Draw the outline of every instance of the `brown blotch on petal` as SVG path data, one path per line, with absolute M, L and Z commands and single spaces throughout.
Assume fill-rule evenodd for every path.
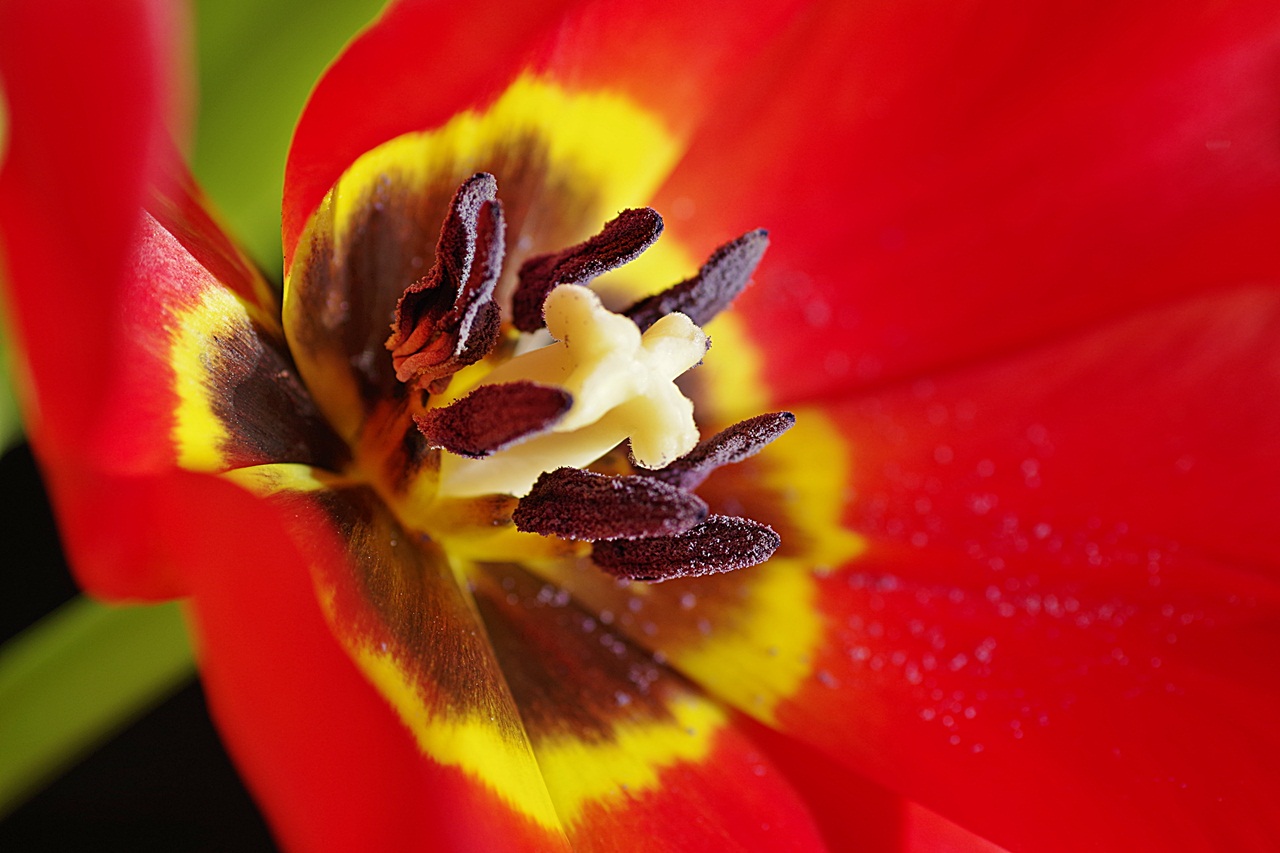
M 794 414 L 786 411 L 759 415 L 739 422 L 702 441 L 689 452 L 662 469 L 642 472 L 646 475 L 686 490 L 696 489 L 716 468 L 739 462 L 760 452 L 763 448 L 790 429 L 796 421 Z
M 415 422 L 430 446 L 471 458 L 481 458 L 549 428 L 567 412 L 572 404 L 572 395 L 562 389 L 529 382 L 515 382 L 480 387 L 446 407 L 430 409 L 414 417 Z
M 780 544 L 780 536 L 768 526 L 745 518 L 713 515 L 703 523 L 682 534 L 668 537 L 600 542 L 592 544 L 592 561 L 606 572 L 622 579 L 653 582 L 732 571 L 759 564 L 770 558 Z
M 657 212 L 650 208 L 624 210 L 614 219 L 605 224 L 598 234 L 579 244 L 555 253 L 541 255 L 526 259 L 518 273 L 518 283 L 513 294 L 512 310 L 514 326 L 522 332 L 533 332 L 544 326 L 543 306 L 550 291 L 560 284 L 582 284 L 634 260 L 658 239 L 663 229 L 663 220 Z
M 390 351 L 399 381 L 427 386 L 482 358 L 497 342 L 499 331 L 493 294 L 501 272 L 505 238 L 505 224 L 501 203 L 496 200 L 496 182 L 491 174 L 480 173 L 465 181 L 455 195 L 441 229 L 434 265 L 427 275 L 407 288 L 397 304 L 391 334 L 384 345 Z
M 521 499 L 513 515 L 517 530 L 572 539 L 591 541 L 671 536 L 688 530 L 707 518 L 708 507 L 701 499 L 687 492 L 648 477 L 634 476 L 617 477 L 567 467 L 541 474 L 529 494 Z
M 695 276 L 634 304 L 621 312 L 633 320 L 642 330 L 646 330 L 662 317 L 673 312 L 683 313 L 700 326 L 704 325 L 732 303 L 735 298 L 745 289 L 768 247 L 768 232 L 758 228 L 717 248 L 703 265 Z

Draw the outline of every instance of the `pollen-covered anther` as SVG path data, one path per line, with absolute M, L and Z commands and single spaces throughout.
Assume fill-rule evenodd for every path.
M 718 247 L 694 276 L 640 301 L 622 311 L 642 329 L 647 329 L 662 317 L 673 312 L 683 313 L 700 326 L 704 325 L 729 306 L 749 283 L 769 244 L 768 233 L 763 229 L 756 229 Z
M 601 275 L 631 262 L 653 244 L 663 232 L 663 219 L 653 208 L 625 209 L 614 219 L 605 224 L 599 233 L 581 243 L 558 252 L 529 258 L 522 265 L 518 273 L 518 284 L 513 294 L 512 305 L 513 324 L 522 332 L 534 332 L 544 326 L 544 308 L 547 297 L 557 286 L 568 284 L 584 284 Z
M 511 445 L 530 435 L 548 430 L 568 411 L 572 403 L 572 396 L 562 389 L 528 382 L 515 382 L 506 384 L 482 386 L 446 407 L 434 408 L 413 417 L 429 446 L 470 458 L 482 458 Z
M 769 559 L 780 545 L 780 537 L 771 527 L 755 521 L 731 516 L 712 515 L 699 525 L 681 534 L 654 538 L 596 542 L 592 547 L 592 559 L 595 564 L 612 575 L 627 580 L 653 582 L 732 571 L 759 564 Z
M 438 392 L 454 372 L 483 358 L 497 344 L 502 320 L 493 294 L 501 272 L 505 237 L 505 223 L 500 202 L 496 198 L 496 182 L 492 175 L 480 173 L 464 182 L 453 198 L 436 247 L 435 262 L 427 275 L 407 288 L 397 304 L 391 335 L 384 345 L 391 353 L 398 380 Z
M 571 539 L 591 541 L 671 536 L 690 530 L 708 517 L 707 504 L 694 495 L 651 478 L 636 476 L 611 476 L 568 467 L 541 474 L 528 495 L 521 499 L 513 515 L 517 530 Z
M 716 468 L 739 462 L 758 453 L 795 424 L 795 415 L 786 411 L 759 415 L 739 422 L 700 442 L 693 450 L 661 469 L 645 474 L 686 490 L 696 489 Z

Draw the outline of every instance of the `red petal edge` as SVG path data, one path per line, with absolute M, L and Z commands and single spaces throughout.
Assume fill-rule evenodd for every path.
M 44 457 L 74 449 L 86 414 L 94 412 L 102 389 L 83 374 L 111 375 L 114 330 L 102 318 L 111 316 L 141 207 L 170 147 L 169 124 L 180 114 L 185 91 L 179 71 L 184 21 L 181 7 L 164 0 L 87 4 L 66 0 L 39 3 L 9 2 L 0 7 L 0 74 L 8 104 L 9 148 L 0 177 L 0 220 L 13 320 L 25 348 L 38 404 L 27 400 L 26 410 L 37 448 Z M 86 156 L 86 140 L 92 140 L 92 156 Z

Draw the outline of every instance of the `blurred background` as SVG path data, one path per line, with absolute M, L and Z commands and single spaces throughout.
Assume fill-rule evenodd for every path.
M 56 528 L 30 449 L 23 441 L 19 416 L 8 381 L 9 343 L 0 333 L 0 530 L 0 644 L 0 844 L 0 850 L 181 851 L 274 851 L 265 824 L 238 779 L 211 726 L 176 606 L 121 610 L 83 600 L 61 555 Z M 193 169 L 229 229 L 272 281 L 281 280 L 279 214 L 284 162 L 293 126 L 313 83 L 346 42 L 380 10 L 384 0 L 199 0 L 190 4 L 192 77 L 197 87 L 194 131 L 187 148 Z M 66 715 L 49 713 L 49 703 L 66 708 Z

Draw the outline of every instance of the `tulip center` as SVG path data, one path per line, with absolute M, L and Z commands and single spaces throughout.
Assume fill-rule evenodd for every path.
M 729 304 L 747 284 L 768 243 L 764 232 L 754 231 L 718 249 L 696 276 L 616 313 L 606 309 L 589 285 L 596 277 L 636 258 L 662 234 L 662 218 L 652 209 L 626 210 L 584 243 L 524 261 L 509 309 L 500 308 L 495 293 L 504 255 L 505 223 L 494 177 L 482 172 L 461 184 L 442 225 L 433 268 L 401 295 L 386 345 L 397 375 L 421 404 L 412 416 L 421 440 L 438 459 L 434 501 L 443 506 L 504 495 L 517 501 L 509 519 L 519 531 L 591 544 L 593 561 L 605 570 L 630 580 L 659 580 L 742 568 L 768 559 L 780 542 L 770 527 L 745 518 L 712 515 L 694 490 L 712 469 L 755 454 L 794 423 L 789 412 L 754 417 L 700 442 L 692 404 L 674 381 L 703 360 L 711 342 L 699 326 Z
M 523 498 L 543 472 L 561 467 L 585 467 L 627 440 L 636 466 L 658 470 L 691 450 L 699 439 L 691 402 L 678 389 L 673 380 L 700 362 L 709 345 L 708 337 L 684 314 L 671 314 L 643 333 L 629 318 L 607 311 L 593 292 L 579 284 L 555 287 L 545 301 L 546 327 L 552 342 L 517 356 L 491 372 L 468 398 L 475 420 L 496 426 L 488 445 L 477 447 L 469 425 L 442 419 L 437 408 L 418 418 L 420 430 L 447 452 L 441 460 L 439 487 L 441 495 L 464 497 L 500 492 Z

